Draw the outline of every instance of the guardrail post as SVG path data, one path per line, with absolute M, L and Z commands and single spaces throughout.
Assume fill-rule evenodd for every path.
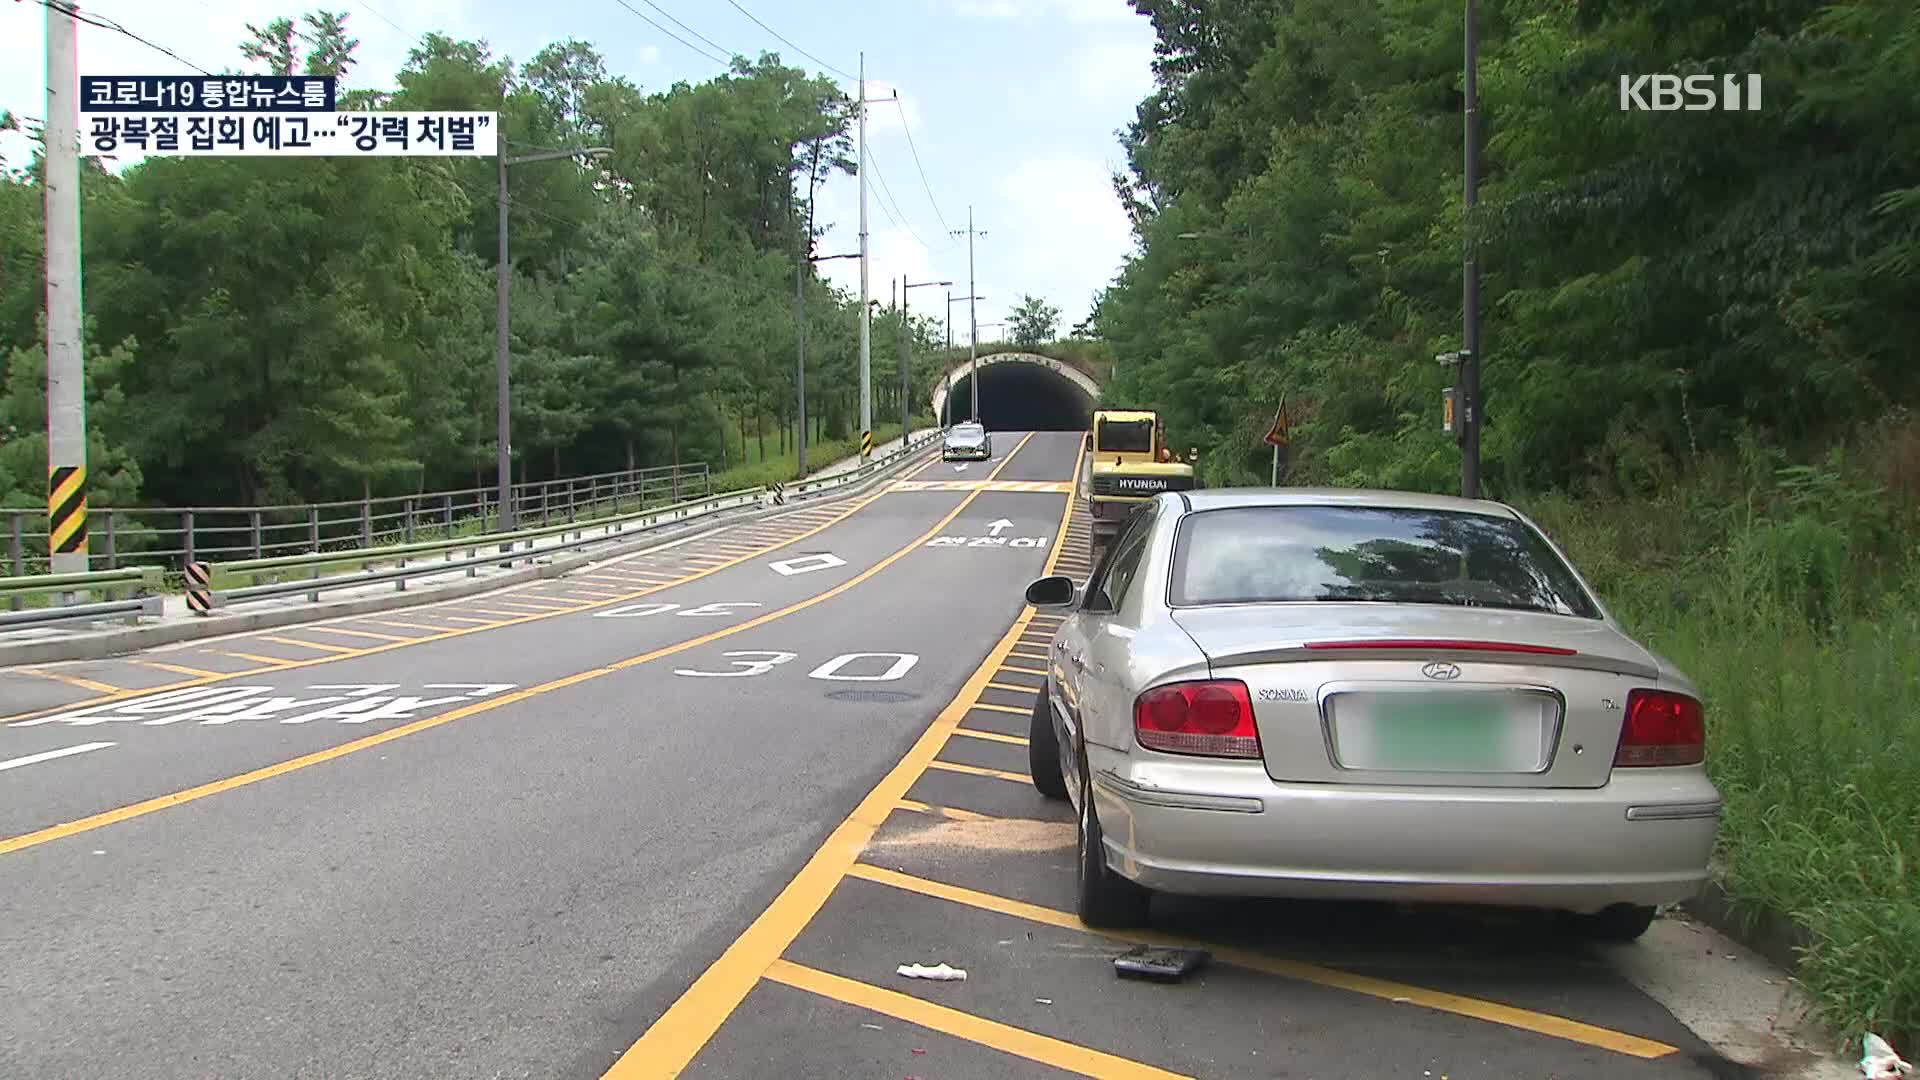
M 194 512 L 190 510 L 184 510 L 181 515 L 182 521 L 181 528 L 183 539 L 183 554 L 185 564 L 191 564 L 195 562 Z
M 309 505 L 308 510 L 308 525 L 309 547 L 310 553 L 316 555 L 320 554 L 320 521 L 318 507 Z M 307 594 L 308 602 L 318 603 L 320 598 L 318 591 Z M 321 575 L 318 565 L 312 568 L 309 576 L 317 580 Z
M 364 495 L 360 505 L 361 513 L 361 546 L 367 548 L 372 547 L 372 532 L 370 499 Z
M 25 575 L 23 539 L 23 513 L 16 512 L 9 515 L 11 539 L 10 549 L 12 568 L 11 575 L 17 577 Z M 11 608 L 16 611 L 24 608 L 24 598 L 16 594 L 12 599 Z
M 413 499 L 409 498 L 403 501 L 404 521 L 403 532 L 404 542 L 409 544 L 414 541 L 415 523 L 415 509 Z
M 256 559 L 263 557 L 263 540 L 262 515 L 259 510 L 255 510 L 250 513 L 250 524 L 252 557 Z
M 442 513 L 447 540 L 454 540 L 454 514 L 453 499 L 451 495 L 442 495 Z M 453 552 L 450 548 L 447 555 L 447 561 L 453 560 Z
M 412 543 L 414 538 L 415 516 L 413 499 L 409 498 L 403 500 L 403 543 Z M 406 591 L 406 578 L 402 577 L 396 579 L 396 591 Z M 404 568 L 407 563 L 406 558 L 401 558 L 395 561 L 398 568 Z
M 110 509 L 105 509 L 100 512 L 105 522 L 106 568 L 110 570 L 117 569 L 117 556 L 115 526 L 115 512 Z
M 574 524 L 577 520 L 576 501 L 575 497 L 576 483 L 569 481 L 567 485 L 567 520 L 569 524 Z

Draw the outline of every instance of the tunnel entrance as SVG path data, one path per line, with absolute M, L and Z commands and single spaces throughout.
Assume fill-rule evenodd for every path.
M 980 419 L 992 431 L 1083 431 L 1089 429 L 1094 402 L 1090 380 L 1076 371 L 1069 375 L 1058 369 L 1058 362 L 1043 364 L 1015 360 L 1010 356 L 983 357 L 978 371 Z M 965 363 L 953 372 L 949 419 L 954 423 L 973 420 L 973 387 Z

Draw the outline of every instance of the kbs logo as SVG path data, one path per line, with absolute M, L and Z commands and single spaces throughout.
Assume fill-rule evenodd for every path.
M 1619 76 L 1619 98 L 1621 111 L 1709 111 L 1717 109 L 1728 111 L 1760 111 L 1762 98 L 1762 78 L 1759 74 L 1714 76 L 1708 75 L 1679 76 L 1670 74 Z

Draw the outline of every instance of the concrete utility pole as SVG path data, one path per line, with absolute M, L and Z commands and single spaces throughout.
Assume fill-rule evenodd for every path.
M 51 572 L 58 573 L 86 572 L 89 568 L 86 520 L 86 433 L 81 282 L 77 22 L 71 11 L 46 4 L 45 231 L 45 278 L 47 299 L 48 531 Z
M 979 295 L 957 298 L 952 297 L 949 289 L 947 294 L 945 324 L 946 348 L 949 358 L 952 352 L 952 304 L 961 300 L 976 300 L 985 298 Z M 945 376 L 947 393 L 943 398 L 943 406 L 942 427 L 951 426 L 951 364 L 946 366 Z
M 966 235 L 968 240 L 969 286 L 969 295 L 970 345 L 969 378 L 972 402 L 972 422 L 982 423 L 979 406 L 979 386 L 977 376 L 977 314 L 974 303 L 978 299 L 975 276 L 974 239 L 975 235 L 986 235 L 985 231 L 974 229 L 972 207 L 969 205 L 968 224 L 967 230 L 952 230 L 954 235 Z
M 511 491 L 512 479 L 510 436 L 511 419 L 510 319 L 509 204 L 508 170 L 510 166 L 567 158 L 598 158 L 611 155 L 612 149 L 604 147 L 588 147 L 538 153 L 510 158 L 506 154 L 506 141 L 501 139 L 498 150 L 498 184 L 496 360 L 497 392 L 497 494 L 500 531 L 511 530 L 516 522 Z
M 804 296 L 804 276 L 810 264 L 804 260 L 796 261 L 796 291 L 795 298 L 797 346 L 797 370 L 796 375 L 798 479 L 806 479 L 808 467 L 807 447 L 808 435 L 808 422 L 806 408 L 806 330 Z
M 903 277 L 900 293 L 900 367 L 901 389 L 902 433 L 903 447 L 909 430 L 911 413 L 910 359 L 908 307 L 907 294 L 911 288 L 930 286 L 950 286 L 952 281 L 932 281 L 913 283 Z
M 1463 276 L 1463 341 L 1459 377 L 1461 410 L 1459 440 L 1462 450 L 1461 490 L 1464 498 L 1480 497 L 1480 434 L 1484 413 L 1480 400 L 1481 347 L 1479 317 L 1480 293 L 1480 263 L 1470 237 L 1465 237 Z M 1477 95 L 1477 25 L 1475 0 L 1465 0 L 1464 151 L 1464 203 L 1470 219 L 1477 200 L 1479 123 Z
M 868 226 L 867 216 L 866 93 L 864 74 L 864 51 L 859 62 L 858 122 L 859 242 L 860 263 L 861 309 L 859 367 L 859 390 L 861 441 L 861 456 L 863 463 L 870 457 L 872 448 L 871 358 Z

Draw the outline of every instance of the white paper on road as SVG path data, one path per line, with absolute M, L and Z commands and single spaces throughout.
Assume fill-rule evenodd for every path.
M 275 721 L 281 724 L 302 724 L 324 719 L 349 724 L 413 719 L 425 710 L 488 697 L 513 689 L 516 684 L 427 684 L 420 689 L 439 693 L 393 694 L 402 684 L 317 684 L 294 690 L 255 684 L 190 687 L 18 721 L 9 726 L 37 726 L 56 723 L 79 727 L 113 723 L 137 723 L 143 726 L 166 726 L 189 722 L 213 727 L 239 722 Z

